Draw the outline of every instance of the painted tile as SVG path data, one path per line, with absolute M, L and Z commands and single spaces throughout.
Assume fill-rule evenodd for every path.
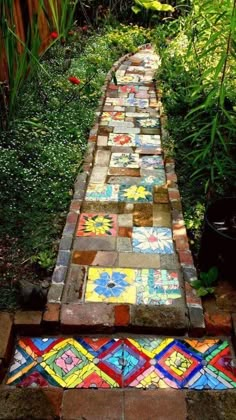
M 139 91 L 139 86 L 125 85 L 121 86 L 119 86 L 119 92 L 126 93 L 135 93 Z
M 161 305 L 171 305 L 175 299 L 181 298 L 181 293 L 179 281 L 177 272 L 164 270 L 146 269 L 139 270 L 136 280 L 137 286 L 137 297 L 136 304 Z
M 163 168 L 164 166 L 163 158 L 161 156 L 157 156 L 153 155 L 155 156 L 145 156 L 141 157 L 140 162 L 140 164 L 141 168 L 150 169 L 150 170 Z
M 136 135 L 135 138 L 135 144 L 137 147 L 150 148 L 160 148 L 161 146 L 161 142 L 160 135 Z
M 111 159 L 110 163 L 110 167 L 114 167 L 131 168 L 139 168 L 139 155 L 134 153 L 113 153 Z
M 120 76 L 118 74 L 117 79 L 117 83 L 119 84 L 138 83 L 140 80 L 140 76 L 135 74 L 126 74 L 128 75 Z
M 103 112 L 101 116 L 101 121 L 104 122 L 109 122 L 114 120 L 115 121 L 123 121 L 125 117 L 125 114 L 122 112 Z
M 160 127 L 160 119 L 158 118 L 137 118 L 136 121 L 138 126 L 144 128 L 159 129 Z
M 136 300 L 136 289 L 135 282 L 136 270 L 131 269 L 109 268 L 100 268 L 90 267 L 88 273 L 88 277 L 85 298 L 86 302 L 108 302 L 113 303 L 118 302 L 134 304 Z
M 135 134 L 115 134 L 111 133 L 109 136 L 108 143 L 109 146 L 135 146 Z
M 101 213 L 97 214 L 92 213 L 88 214 L 80 214 L 79 224 L 76 236 L 115 236 L 117 233 L 117 215 L 113 214 L 103 214 Z
M 149 106 L 149 100 L 147 99 L 142 99 L 144 98 L 139 99 L 134 97 L 130 97 L 124 101 L 124 106 L 128 107 L 131 106 L 137 107 L 142 109 L 144 108 L 148 108 Z
M 89 184 L 86 194 L 85 199 L 88 201 L 117 201 L 118 199 L 119 186 L 112 184 Z
M 134 252 L 143 253 L 171 254 L 175 253 L 174 252 L 171 229 L 167 228 L 149 227 L 133 227 L 133 233 L 132 238 L 133 250 Z
M 148 185 L 120 185 L 119 194 L 119 201 L 123 201 L 133 203 L 137 202 L 135 203 L 151 202 L 153 201 L 152 186 Z
M 97 337 L 54 338 L 24 337 L 17 341 L 13 360 L 8 371 L 6 384 L 24 387 L 49 387 L 53 386 L 67 388 L 99 388 L 134 387 L 143 389 L 152 388 L 166 388 L 204 390 L 219 390 L 236 389 L 235 359 L 230 349 L 229 342 L 218 339 L 178 339 L 171 337 L 166 338 L 141 336 L 129 338 Z M 124 271 L 128 274 L 128 270 Z

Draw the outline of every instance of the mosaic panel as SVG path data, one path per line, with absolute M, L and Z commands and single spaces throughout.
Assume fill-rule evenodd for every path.
M 148 148 L 161 148 L 161 142 L 160 135 L 150 135 L 146 134 L 148 135 L 136 135 L 135 139 L 135 143 L 137 147 Z
M 134 83 L 134 84 L 139 82 L 140 80 L 140 76 L 135 74 L 129 74 L 122 76 L 118 75 L 117 78 L 117 83 L 119 84 Z
M 119 186 L 115 185 L 107 184 L 91 184 L 93 183 L 89 184 L 87 189 L 85 198 L 89 201 L 117 201 L 118 199 Z
M 150 100 L 141 98 L 142 99 L 135 98 L 134 96 L 127 98 L 124 102 L 124 106 L 129 107 L 129 106 L 141 108 L 148 108 L 149 106 L 149 101 Z
M 163 158 L 160 156 L 153 155 L 155 156 L 143 156 L 140 161 L 140 164 L 141 168 L 153 170 L 154 169 L 159 169 L 164 167 L 164 166 Z
M 139 90 L 139 86 L 125 85 L 121 86 L 119 86 L 119 92 L 126 93 L 137 93 Z
M 172 233 L 171 229 L 167 228 L 149 227 L 133 227 L 133 233 L 132 238 L 133 250 L 134 252 L 143 253 L 171 254 L 175 253 L 174 252 L 172 237 Z
M 135 146 L 135 135 L 133 134 L 115 134 L 111 133 L 109 136 L 108 143 L 109 146 Z
M 140 202 L 144 203 L 145 202 L 151 202 L 153 201 L 152 186 L 148 185 L 120 185 L 119 194 L 119 201 L 132 202 L 130 203 Z
M 139 168 L 139 155 L 134 153 L 113 153 L 111 157 L 110 166 L 110 167 L 114 167 L 133 168 Z
M 136 278 L 137 288 L 137 297 L 136 304 L 143 304 L 154 305 L 156 304 L 171 305 L 175 299 L 181 298 L 181 294 L 178 276 L 178 273 L 173 271 L 150 269 L 142 269 L 141 271 L 140 269 Z
M 122 112 L 103 112 L 101 116 L 101 120 L 102 122 L 119 121 L 123 121 L 125 117 L 125 114 Z
M 89 269 L 85 297 L 85 301 L 90 302 L 122 303 L 137 304 L 162 305 L 172 305 L 175 299 L 181 298 L 181 293 L 178 276 L 177 272 L 164 270 L 146 269 L 132 269 L 110 268 L 104 268 L 90 267 Z
M 158 118 L 136 118 L 137 125 L 142 128 L 160 129 L 160 119 Z
M 230 349 L 229 341 L 217 339 L 182 339 L 140 336 L 136 338 L 91 337 L 57 338 L 48 337 L 44 338 L 37 338 L 22 337 L 17 342 L 13 359 L 8 372 L 6 383 L 10 385 L 25 387 L 47 387 L 80 388 L 103 388 L 132 387 L 144 389 L 161 388 L 204 390 L 219 390 L 236 389 L 235 359 Z
M 96 214 L 81 214 L 80 217 L 79 224 L 76 236 L 115 236 L 117 233 L 117 215 L 113 214 Z
M 120 302 L 134 304 L 136 300 L 136 294 L 135 279 L 136 271 L 131 269 L 107 268 L 99 268 L 89 267 L 88 278 L 85 299 L 86 301 L 97 302 L 112 302 L 110 303 Z

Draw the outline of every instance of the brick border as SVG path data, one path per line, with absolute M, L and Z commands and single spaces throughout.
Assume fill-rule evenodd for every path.
M 188 331 L 190 336 L 203 336 L 206 330 L 203 309 L 201 298 L 198 297 L 195 290 L 190 284 L 197 279 L 197 272 L 195 268 L 191 251 L 189 246 L 189 242 L 183 215 L 182 205 L 180 193 L 178 187 L 178 179 L 175 170 L 175 162 L 173 158 L 166 157 L 166 152 L 164 148 L 164 156 L 167 179 L 167 188 L 170 206 L 171 206 L 172 223 L 173 237 L 176 250 L 179 260 L 183 277 L 184 283 L 186 302 L 188 310 L 189 323 L 189 327 Z M 162 107 L 161 114 L 161 133 L 162 139 L 169 136 L 169 134 L 166 128 L 167 124 L 167 118 Z

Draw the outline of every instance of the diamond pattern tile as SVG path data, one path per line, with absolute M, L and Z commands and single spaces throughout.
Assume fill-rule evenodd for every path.
M 6 379 L 6 384 L 23 387 L 49 387 L 53 386 L 65 388 L 105 388 L 129 387 L 145 389 L 160 388 L 190 389 L 199 390 L 219 390 L 236 389 L 235 359 L 231 351 L 229 342 L 221 339 L 183 339 L 139 336 L 134 338 L 100 337 L 49 338 L 32 338 L 22 337 L 17 341 L 13 358 Z M 46 341 L 50 342 L 50 346 L 45 346 Z

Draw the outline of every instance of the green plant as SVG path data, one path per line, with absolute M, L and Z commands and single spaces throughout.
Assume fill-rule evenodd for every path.
M 211 267 L 208 272 L 200 272 L 199 280 L 196 280 L 191 283 L 192 287 L 197 290 L 197 295 L 200 297 L 206 296 L 206 295 L 215 293 L 214 292 L 215 288 L 214 286 L 217 280 L 218 276 L 218 271 L 217 267 Z
M 175 10 L 174 9 L 171 5 L 162 3 L 156 0 L 134 0 L 135 4 L 132 8 L 132 9 L 134 13 L 138 13 L 141 12 L 142 8 L 146 9 L 147 10 L 151 10 L 160 12 L 165 12 L 169 11 L 173 12 Z
M 37 263 L 40 267 L 41 268 L 46 270 L 50 272 L 53 268 L 54 267 L 56 258 L 55 254 L 56 253 L 49 250 L 45 250 L 38 253 L 38 254 L 31 257 L 31 262 L 33 263 Z
M 58 35 L 64 39 L 67 38 L 68 33 L 70 30 L 74 21 L 74 17 L 77 4 L 79 0 L 64 0 L 60 2 L 57 0 L 48 0 L 48 3 L 51 10 L 52 18 L 52 22 L 53 28 L 51 29 L 56 29 Z M 48 19 L 49 24 L 51 20 L 45 6 L 43 6 L 44 12 Z

